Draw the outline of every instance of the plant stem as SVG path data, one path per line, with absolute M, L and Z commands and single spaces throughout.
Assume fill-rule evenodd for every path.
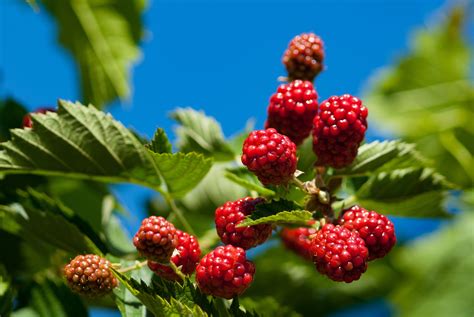
M 294 178 L 291 181 L 291 182 L 303 191 L 307 192 L 307 190 L 303 182 L 296 178 L 297 177 L 292 177 Z
M 182 212 L 177 206 L 174 200 L 168 194 L 164 194 L 164 197 L 167 203 L 171 209 L 173 213 L 179 220 L 187 232 L 193 235 L 196 235 L 193 229 L 189 223 L 184 216 Z
M 215 303 L 216 301 L 216 307 L 219 313 L 219 316 L 222 317 L 231 317 L 225 304 L 224 299 L 220 298 L 216 298 Z
M 170 260 L 169 264 L 168 264 L 179 277 L 184 281 L 186 277 L 185 276 L 181 271 L 175 264 L 174 262 Z
M 132 266 L 119 269 L 117 269 L 117 272 L 124 273 L 138 269 L 146 265 L 147 265 L 147 260 L 144 261 L 140 262 L 137 261 L 134 266 L 133 264 Z M 120 266 L 119 262 L 118 265 Z

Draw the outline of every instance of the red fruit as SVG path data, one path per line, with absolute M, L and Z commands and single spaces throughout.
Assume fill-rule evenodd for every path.
M 313 33 L 304 33 L 293 38 L 283 56 L 283 63 L 287 69 L 290 80 L 299 79 L 308 80 L 312 81 L 315 77 L 323 68 L 324 52 L 322 39 Z
M 194 236 L 177 229 L 176 233 L 178 237 L 178 245 L 171 258 L 171 261 L 179 268 L 183 274 L 190 275 L 194 272 L 201 256 L 201 252 L 198 241 Z M 174 281 L 178 281 L 182 279 L 175 273 L 171 267 L 154 261 L 148 260 L 148 267 L 155 273 L 162 278 Z
M 230 245 L 220 246 L 202 258 L 196 269 L 196 281 L 201 291 L 206 294 L 229 299 L 242 294 L 250 285 L 253 280 L 253 276 L 255 272 L 255 267 L 253 263 L 247 260 L 245 251 L 241 248 Z
M 364 241 L 369 251 L 369 260 L 372 260 L 383 257 L 392 249 L 396 242 L 396 237 L 393 223 L 383 215 L 379 214 L 374 211 L 369 211 L 357 205 L 343 211 L 339 220 L 339 224 L 351 230 L 356 230 Z
M 108 260 L 93 254 L 89 254 L 85 255 L 78 255 L 68 264 L 63 269 L 63 273 L 67 280 L 69 287 L 74 291 L 80 294 L 93 297 L 106 295 L 112 291 L 118 284 L 117 280 L 110 270 L 111 264 Z
M 308 260 L 312 260 L 311 245 L 311 238 L 313 238 L 317 231 L 315 228 L 301 227 L 298 228 L 283 228 L 281 232 L 281 237 L 282 241 L 286 247 L 294 252 L 299 255 Z
M 31 117 L 31 113 L 27 113 L 29 114 L 24 115 L 22 124 L 23 128 L 32 128 L 33 124 L 32 118 Z M 53 108 L 49 108 L 45 107 L 46 108 L 39 108 L 32 113 L 40 113 L 44 114 L 47 112 L 55 112 L 57 111 Z
M 234 201 L 227 202 L 215 210 L 215 223 L 217 232 L 223 243 L 247 249 L 254 247 L 266 241 L 270 236 L 272 232 L 272 228 L 271 224 L 262 224 L 254 226 L 236 227 L 246 216 L 251 214 L 255 209 L 256 204 L 265 201 L 261 198 L 255 198 L 247 197 Z
M 310 134 L 313 124 L 313 120 L 317 113 L 318 106 L 317 99 L 317 94 L 311 82 L 309 81 L 296 80 L 288 84 L 284 84 L 280 85 L 276 93 L 272 95 L 268 109 L 268 117 L 264 128 L 275 128 L 278 132 L 287 136 L 297 145 L 301 143 Z
M 140 228 L 133 238 L 133 242 L 135 246 L 140 253 L 142 255 L 153 261 L 160 262 L 168 262 L 178 244 L 178 236 L 175 227 L 163 217 L 152 216 L 143 220 Z
M 266 185 L 273 184 L 273 185 L 286 184 L 293 176 L 296 169 L 297 162 L 296 151 L 296 146 L 286 135 L 279 134 L 274 128 L 263 130 L 257 130 L 250 133 L 243 145 L 243 153 L 241 159 L 242 163 L 259 178 L 262 183 Z
M 367 268 L 368 250 L 363 239 L 359 235 L 356 231 L 352 231 L 342 226 L 330 224 L 326 224 L 322 229 L 318 231 L 312 242 L 311 251 L 313 255 L 313 260 L 319 273 L 327 275 L 331 279 L 335 281 L 343 281 L 349 283 L 360 278 L 361 274 L 365 272 Z
M 361 100 L 348 94 L 340 96 L 332 96 L 320 105 L 318 114 L 314 119 L 313 142 L 313 149 L 318 157 L 317 165 L 322 166 L 328 165 L 335 168 L 341 168 L 351 164 L 356 157 L 358 148 L 364 137 L 367 126 L 366 120 L 368 113 L 367 107 L 363 106 Z

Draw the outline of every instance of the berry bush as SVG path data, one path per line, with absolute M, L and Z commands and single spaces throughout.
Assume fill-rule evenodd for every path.
M 438 272 L 421 256 L 397 243 L 398 228 L 394 217 L 449 217 L 444 201 L 453 188 L 466 189 L 456 174 L 448 180 L 437 171 L 438 166 L 417 149 L 417 140 L 383 140 L 368 142 L 365 137 L 370 123 L 380 120 L 380 103 L 395 102 L 389 97 L 395 77 L 385 83 L 387 97 L 368 95 L 366 99 L 348 94 L 339 95 L 318 91 L 317 76 L 326 72 L 324 46 L 320 37 L 310 32 L 294 36 L 281 58 L 287 73 L 269 101 L 264 129 L 246 129 L 233 138 L 225 139 L 217 121 L 192 108 L 178 109 L 171 116 L 178 124 L 176 132 L 178 139 L 173 148 L 164 130 L 159 127 L 151 139 L 144 138 L 99 108 L 108 96 L 94 95 L 95 106 L 60 99 L 56 108 L 43 107 L 29 113 L 18 103 L 10 100 L 1 104 L 0 183 L 0 241 L 3 255 L 0 270 L 0 317 L 30 310 L 41 316 L 84 316 L 87 306 L 116 307 L 123 316 L 312 316 L 327 313 L 354 303 L 356 298 L 372 299 L 391 293 L 400 270 L 397 265 L 404 257 L 422 264 L 421 270 L 432 273 Z M 109 184 L 128 183 L 152 189 L 158 195 L 146 203 L 147 216 L 130 240 L 122 225 L 124 210 Z M 395 286 L 398 301 L 411 290 Z M 318 102 L 318 95 L 328 96 L 326 100 Z

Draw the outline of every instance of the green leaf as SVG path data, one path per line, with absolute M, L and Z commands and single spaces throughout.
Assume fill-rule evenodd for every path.
M 301 317 L 302 315 L 291 310 L 291 308 L 282 305 L 274 298 L 270 296 L 266 296 L 266 297 L 254 299 L 249 297 L 244 298 L 240 301 L 242 306 L 246 308 L 247 311 L 252 310 L 259 313 L 258 316 L 265 317 Z
M 11 280 L 6 271 L 5 267 L 0 263 L 0 316 L 9 316 L 12 310 L 13 306 L 13 302 L 14 296 L 13 287 L 11 284 Z
M 446 190 L 451 188 L 450 184 L 445 181 L 444 177 L 436 173 L 432 169 L 426 168 L 421 168 L 417 169 L 410 169 L 396 170 L 390 173 L 381 173 L 373 176 L 359 189 L 355 195 L 355 200 L 362 206 L 367 209 L 376 210 L 381 213 L 393 215 L 417 217 L 444 217 L 448 215 L 444 207 L 444 200 L 447 194 Z
M 141 55 L 138 45 L 143 33 L 141 17 L 145 4 L 145 0 L 114 0 L 105 2 L 89 0 L 61 1 L 47 0 L 41 1 L 57 22 L 59 30 L 59 41 L 74 57 L 80 69 L 83 101 L 101 107 L 117 98 L 128 98 L 130 94 L 129 79 L 130 66 Z
M 162 128 L 158 128 L 155 133 L 152 140 L 151 141 L 147 146 L 150 150 L 156 153 L 172 153 L 172 146 L 168 139 L 168 138 L 165 132 Z
M 0 101 L 0 141 L 3 142 L 11 137 L 9 129 L 18 128 L 22 126 L 22 120 L 24 116 L 27 112 L 25 108 L 14 100 L 9 98 L 8 99 Z
M 314 178 L 315 171 L 314 166 L 315 161 L 316 162 L 317 158 L 313 151 L 312 146 L 312 138 L 306 138 L 301 145 L 298 146 L 297 151 L 298 162 L 297 169 L 303 173 L 299 178 L 304 181 L 308 181 Z
M 279 200 L 273 200 L 267 203 L 261 203 L 256 205 L 255 211 L 244 219 L 238 226 L 239 227 L 250 226 L 264 223 L 268 223 L 282 225 L 290 224 L 295 225 L 306 225 L 308 221 L 312 219 L 312 215 L 309 211 L 301 210 L 301 207 L 292 201 L 281 199 Z
M 106 223 L 104 223 L 104 234 L 106 238 L 107 245 L 112 254 L 117 255 L 123 255 L 130 254 L 136 251 L 136 249 L 127 234 L 127 230 L 123 226 L 116 215 L 111 215 Z
M 250 173 L 247 168 L 243 167 L 226 169 L 225 177 L 239 185 L 249 190 L 250 191 L 254 191 L 264 196 L 271 197 L 276 195 L 275 191 L 263 187 L 254 174 Z
M 335 175 L 342 176 L 357 176 L 368 175 L 385 172 L 390 172 L 397 169 L 412 168 L 417 168 L 426 166 L 428 162 L 415 149 L 415 145 L 396 140 L 397 141 L 384 141 L 382 142 L 376 141 L 360 146 L 357 157 L 356 158 L 351 165 L 343 169 L 335 170 Z
M 177 144 L 180 151 L 187 152 L 195 151 L 211 157 L 218 161 L 226 161 L 233 160 L 236 155 L 225 141 L 223 133 L 219 124 L 214 118 L 206 116 L 203 111 L 197 111 L 190 108 L 181 108 L 172 113 L 171 117 L 181 125 L 176 128 L 176 134 L 178 138 Z

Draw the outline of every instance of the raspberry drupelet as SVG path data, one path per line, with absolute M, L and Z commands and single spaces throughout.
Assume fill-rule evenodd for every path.
M 133 238 L 133 242 L 140 254 L 146 257 L 150 260 L 163 263 L 168 262 L 178 244 L 178 237 L 174 225 L 167 221 L 165 218 L 157 216 L 151 216 L 143 220 L 141 226 Z

